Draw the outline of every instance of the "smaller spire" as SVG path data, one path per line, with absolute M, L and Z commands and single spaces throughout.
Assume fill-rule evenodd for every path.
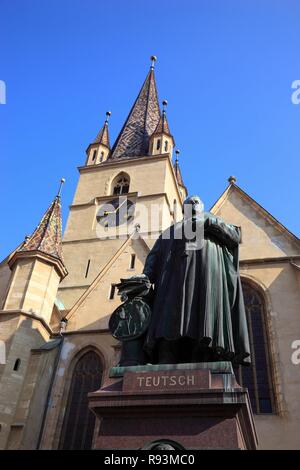
M 157 61 L 157 57 L 154 55 L 153 54 L 150 58 L 151 62 L 151 66 L 150 69 L 154 70 L 155 62 Z
M 60 199 L 61 188 L 65 181 L 65 179 L 61 177 L 59 190 L 53 201 L 43 216 L 38 226 L 30 236 L 26 236 L 23 245 L 19 248 L 18 252 L 24 252 L 39 251 L 59 259 L 63 264 L 62 247 L 62 221 Z
M 163 107 L 162 114 L 155 130 L 153 134 L 154 135 L 162 134 L 163 133 L 172 137 L 173 139 L 173 136 L 171 135 L 167 119 L 166 112 L 166 108 L 168 103 L 167 100 L 163 100 L 162 103 Z
M 112 112 L 108 111 L 106 113 L 106 118 L 104 122 L 104 124 L 97 135 L 96 138 L 93 143 L 101 144 L 105 146 L 109 149 L 110 149 L 110 143 L 108 125 L 109 119 L 111 115 L 111 113 Z
M 180 150 L 178 149 L 176 149 L 175 152 L 176 157 L 175 158 L 174 169 L 177 181 L 180 186 L 185 186 L 183 182 L 183 180 L 180 169 L 179 164 L 179 158 Z

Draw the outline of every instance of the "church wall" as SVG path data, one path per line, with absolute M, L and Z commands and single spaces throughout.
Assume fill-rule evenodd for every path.
M 94 198 L 112 194 L 111 183 L 121 171 L 128 173 L 130 180 L 130 192 L 139 192 L 141 196 L 164 192 L 163 191 L 165 176 L 166 160 L 170 157 L 166 156 L 139 158 L 124 160 L 121 162 L 115 162 L 91 167 L 87 170 L 82 170 L 72 205 L 89 203 Z
M 22 422 L 26 423 L 20 446 L 20 449 L 36 449 L 38 444 L 39 436 L 44 414 L 45 406 L 47 406 L 47 398 L 57 354 L 59 353 L 59 348 L 52 349 L 54 350 L 39 352 L 32 352 L 27 373 L 22 391 L 16 416 L 16 421 Z
M 7 263 L 3 263 L 0 267 L 0 308 L 2 308 L 3 304 L 7 291 L 11 276 L 11 271 Z
M 27 373 L 31 355 L 31 349 L 40 347 L 49 337 L 48 331 L 41 325 L 39 321 L 29 317 L 19 316 L 17 325 L 15 315 L 10 320 L 8 315 L 1 314 L 1 320 L 3 315 L 10 324 L 10 340 L 8 333 L 6 336 L 11 345 L 7 350 L 7 358 L 1 378 L 0 397 L 0 421 L 1 425 L 0 442 L 0 449 L 13 448 L 19 448 L 21 442 L 25 421 L 18 421 L 18 409 L 23 407 L 29 406 L 29 403 L 19 403 L 24 381 Z M 20 362 L 18 369 L 13 370 L 18 358 Z M 6 325 L 6 331 L 9 331 L 9 325 Z
M 288 237 L 287 232 L 284 233 L 278 228 L 267 220 L 265 216 L 256 209 L 247 201 L 242 198 L 236 191 L 232 191 L 224 204 L 216 211 L 216 215 L 221 217 L 228 222 L 242 227 L 242 242 L 240 246 L 240 258 L 244 259 L 274 257 L 295 254 L 299 254 L 299 247 Z
M 147 253 L 147 249 L 137 240 L 133 240 L 126 246 L 120 256 L 116 258 L 112 265 L 85 299 L 78 307 L 72 316 L 72 311 L 68 321 L 67 331 L 78 330 L 107 329 L 110 316 L 113 311 L 121 302 L 116 290 L 113 300 L 110 300 L 111 285 L 120 282 L 121 277 L 128 277 L 142 272 Z M 131 254 L 136 254 L 135 269 L 130 269 Z
M 241 266 L 241 276 L 260 286 L 264 293 L 267 307 L 266 317 L 266 325 L 269 343 L 272 379 L 275 395 L 276 413 L 272 415 L 254 415 L 261 449 L 279 449 L 300 448 L 299 434 L 296 430 L 300 420 L 299 398 L 300 392 L 300 365 L 293 364 L 292 359 L 293 350 L 292 342 L 300 339 L 299 315 L 300 307 L 300 292 L 297 286 L 298 282 L 298 274 L 295 268 L 288 261 L 284 263 L 266 263 L 258 265 Z
M 61 431 L 68 398 L 68 394 L 73 370 L 78 359 L 82 353 L 91 349 L 98 352 L 102 360 L 104 370 L 102 383 L 108 378 L 108 369 L 117 363 L 119 355 L 119 350 L 117 341 L 112 338 L 109 332 L 81 333 L 75 332 L 64 335 L 64 341 L 54 382 L 51 398 L 51 413 L 48 413 L 45 424 L 41 445 L 40 449 L 56 449 L 58 448 Z

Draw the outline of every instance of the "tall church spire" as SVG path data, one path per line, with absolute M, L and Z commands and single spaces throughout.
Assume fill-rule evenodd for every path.
M 157 58 L 153 55 L 150 60 L 152 61 L 150 69 L 140 91 L 138 96 L 112 149 L 109 159 L 115 159 L 125 157 L 129 157 L 144 156 L 148 154 L 149 146 L 149 139 L 155 130 L 160 119 L 160 110 L 154 72 L 154 64 Z

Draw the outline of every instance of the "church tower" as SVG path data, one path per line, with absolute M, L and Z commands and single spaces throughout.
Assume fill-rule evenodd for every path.
M 0 421 L 1 425 L 0 440 L 0 449 L 7 449 L 32 448 L 30 441 L 36 437 L 41 426 L 42 410 L 45 405 L 46 398 L 51 376 L 53 354 L 51 350 L 52 344 L 56 347 L 58 343 L 50 339 L 54 330 L 59 332 L 60 318 L 56 311 L 55 302 L 58 285 L 67 274 L 62 254 L 62 244 L 60 195 L 58 194 L 45 213 L 36 229 L 0 266 L 1 283 L 7 290 L 0 300 L 2 304 L 0 312 L 0 344 L 5 347 L 5 362 L 0 367 Z M 46 350 L 50 355 L 43 355 Z
M 95 141 L 88 146 L 86 164 L 79 168 L 80 177 L 68 219 L 63 242 L 63 249 L 69 275 L 59 288 L 59 299 L 68 311 L 85 291 L 101 269 L 120 248 L 125 238 L 130 237 L 138 226 L 140 236 L 150 247 L 159 234 L 174 221 L 175 207 L 180 208 L 186 193 L 181 176 L 172 162 L 174 142 L 166 116 L 166 101 L 163 102 L 163 111 L 160 110 L 154 68 L 156 57 L 152 55 L 150 69 L 124 124 L 111 149 L 109 141 L 108 122 L 109 112 L 106 120 Z M 118 215 L 115 223 L 105 217 L 105 213 Z M 121 204 L 127 205 L 129 213 L 125 213 Z M 116 231 L 119 237 L 113 236 Z

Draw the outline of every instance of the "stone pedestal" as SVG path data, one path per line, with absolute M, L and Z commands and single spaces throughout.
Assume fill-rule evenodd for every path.
M 257 449 L 257 438 L 247 390 L 237 384 L 230 362 L 211 363 L 137 366 L 133 367 L 115 367 L 110 370 L 110 379 L 100 390 L 89 394 L 89 408 L 101 419 L 94 447 L 98 449 L 132 449 L 151 448 L 151 442 L 161 440 L 174 441 L 186 449 Z

